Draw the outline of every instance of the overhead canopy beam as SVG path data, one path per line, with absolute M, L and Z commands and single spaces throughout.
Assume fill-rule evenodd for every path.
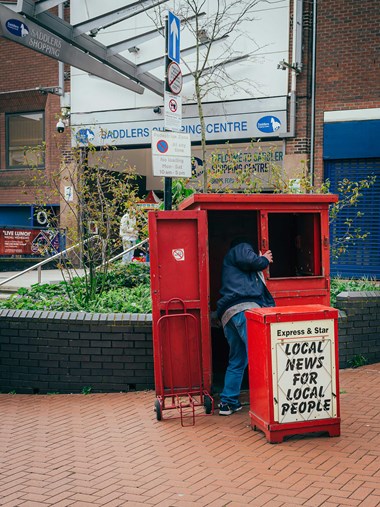
M 156 29 L 128 39 L 107 46 L 108 52 L 109 55 L 122 52 L 130 49 L 148 41 L 159 36 L 164 36 L 165 34 L 164 30 L 165 30 L 164 26 L 161 26 Z M 199 18 L 205 15 L 205 12 L 201 12 L 198 16 L 192 16 L 181 20 L 181 23 L 189 22 L 193 20 L 197 17 Z
M 100 15 L 83 22 L 73 25 L 74 31 L 74 37 L 75 37 L 83 33 L 95 31 L 96 32 L 130 18 L 134 16 L 168 1 L 169 0 L 139 0 L 126 7 L 109 12 L 106 14 Z
M 67 0 L 40 0 L 35 2 L 35 15 L 37 15 L 58 5 L 62 4 Z
M 164 65 L 164 61 L 165 57 L 159 57 L 143 63 L 137 65 L 140 72 L 146 72 L 150 70 L 154 69 L 160 66 L 160 65 Z M 182 58 L 194 53 L 197 49 L 199 45 L 195 45 L 181 50 L 181 58 Z M 213 40 L 213 44 L 220 42 L 228 38 L 227 34 Z M 200 44 L 200 42 L 199 46 L 207 46 L 209 43 Z
M 34 14 L 35 10 L 35 4 L 33 0 L 18 0 L 17 11 L 24 15 L 29 19 L 35 22 L 41 27 L 49 32 L 54 34 L 73 46 L 90 55 L 103 64 L 137 82 L 158 95 L 163 96 L 163 82 L 151 74 L 147 73 L 138 73 L 137 65 L 118 54 L 108 54 L 107 47 L 86 34 L 81 34 L 75 37 L 74 34 L 74 27 L 64 20 L 48 12 L 43 12 L 37 16 Z M 104 77 L 96 73 L 81 67 L 80 65 L 72 64 L 73 66 L 96 75 L 121 86 L 120 79 L 118 83 L 109 77 L 113 74 L 108 71 Z M 16 42 L 21 42 L 15 39 Z
M 133 47 L 137 47 L 138 45 L 153 39 L 160 35 L 164 36 L 164 27 L 158 27 L 160 28 L 145 33 L 135 37 L 130 38 L 120 42 L 107 46 L 107 51 L 109 55 L 122 52 L 127 50 Z
M 0 4 L 0 35 L 17 43 L 47 56 L 66 63 L 83 70 L 91 73 L 125 88 L 140 94 L 144 93 L 144 88 L 136 82 L 129 79 L 119 73 L 109 66 L 104 65 L 99 61 L 62 39 L 56 36 L 52 32 L 41 27 L 32 21 L 27 20 L 22 16 L 12 11 L 6 7 Z
M 223 61 L 214 65 L 209 66 L 204 68 L 202 75 L 206 76 L 210 74 L 216 69 L 218 68 L 232 65 L 247 59 L 251 56 L 248 54 L 238 57 L 234 57 Z M 185 84 L 194 79 L 194 76 L 192 72 L 189 72 L 183 75 L 183 83 Z

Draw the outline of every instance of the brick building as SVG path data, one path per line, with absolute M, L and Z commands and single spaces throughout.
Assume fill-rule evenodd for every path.
M 276 79 L 287 77 L 287 91 L 269 115 L 275 116 L 276 106 L 284 114 L 286 129 L 263 134 L 264 143 L 272 143 L 282 152 L 284 172 L 290 174 L 305 162 L 313 180 L 318 186 L 327 176 L 331 181 L 331 189 L 336 192 L 338 181 L 345 177 L 356 180 L 375 174 L 379 179 L 367 192 L 359 207 L 364 214 L 362 228 L 371 232 L 364 246 L 358 243 L 333 266 L 333 271 L 352 276 L 364 274 L 379 276 L 380 226 L 380 191 L 379 187 L 380 151 L 378 140 L 380 132 L 379 40 L 377 30 L 380 14 L 380 0 L 340 0 L 296 1 L 298 19 L 293 0 L 283 0 L 281 16 L 286 11 L 287 54 L 279 52 L 273 59 L 284 62 L 285 73 L 278 69 Z M 76 127 L 92 118 L 99 122 L 117 124 L 117 109 L 104 112 L 107 108 L 106 95 L 94 96 L 98 111 L 88 109 L 83 98 L 86 94 L 77 84 L 84 77 L 76 72 L 69 83 L 70 68 L 66 67 L 65 79 L 59 83 L 59 62 L 0 36 L 0 67 L 2 71 L 0 84 L 0 228 L 41 226 L 33 209 L 34 189 L 25 160 L 23 146 L 47 142 L 44 160 L 35 155 L 34 164 L 40 165 L 40 171 L 45 173 L 54 172 L 59 165 L 61 151 L 68 146 L 68 133 L 57 134 L 56 125 L 64 100 L 55 92 L 62 85 L 66 93 L 72 90 L 72 124 Z M 161 178 L 150 180 L 146 172 L 150 162 L 149 140 L 129 139 L 129 125 L 113 132 L 123 132 L 123 139 L 114 140 L 119 152 L 127 153 L 130 161 L 147 177 L 147 189 L 162 190 Z M 152 108 L 144 107 L 126 111 L 119 104 L 120 114 L 134 116 L 134 120 L 153 124 L 157 117 Z M 243 133 L 231 135 L 230 145 L 240 149 L 253 138 Z M 58 210 L 60 203 L 46 186 L 46 204 Z M 273 96 L 256 99 L 254 106 L 263 100 L 265 105 L 273 102 Z M 210 139 L 211 147 L 230 139 Z M 193 143 L 193 154 L 196 159 L 199 142 L 195 139 Z M 342 224 L 332 233 L 338 235 L 345 229 Z M 294 23 L 301 28 L 301 39 L 295 28 Z M 352 218 L 348 210 L 342 221 Z M 292 43 L 295 36 L 299 38 L 295 48 Z M 92 90 L 97 90 L 98 84 L 93 80 Z M 252 104 L 246 97 L 243 102 L 248 105 Z M 64 15 L 69 19 L 68 6 Z M 1 2 L 6 6 L 16 2 Z M 296 115 L 292 118 L 292 105 Z

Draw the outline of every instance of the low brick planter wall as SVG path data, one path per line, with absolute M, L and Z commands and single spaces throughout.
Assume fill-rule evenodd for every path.
M 0 392 L 39 393 L 57 392 L 62 393 L 79 393 L 90 386 L 93 392 L 112 392 L 150 389 L 154 387 L 152 336 L 152 315 L 116 314 L 101 314 L 6 310 L 0 310 Z M 340 311 L 339 324 L 339 350 L 340 368 L 345 368 L 362 355 L 368 364 L 380 362 L 380 292 L 353 292 L 341 293 L 337 299 L 337 307 Z
M 340 368 L 345 368 L 350 367 L 352 361 L 354 364 L 362 355 L 369 365 L 380 362 L 380 291 L 372 292 L 343 292 L 337 296 L 336 307 L 340 310 L 339 323 L 339 352 Z
M 91 387 L 93 392 L 109 392 L 150 389 L 154 386 L 152 340 L 152 315 L 116 314 L 94 314 L 78 312 L 73 313 L 8 310 L 0 310 L 0 391 L 4 393 L 14 391 L 18 393 L 46 393 L 50 392 L 69 393 L 80 393 L 85 387 Z

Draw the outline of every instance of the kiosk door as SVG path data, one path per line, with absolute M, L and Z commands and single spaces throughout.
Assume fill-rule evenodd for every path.
M 209 314 L 209 284 L 207 215 L 205 211 L 157 211 L 149 213 L 149 226 L 153 327 L 154 344 L 157 343 L 157 321 L 167 310 L 167 303 L 175 298 L 185 302 L 187 312 L 193 314 L 197 321 L 199 334 L 201 338 L 201 359 L 203 386 L 205 390 L 210 390 L 212 373 L 211 358 L 211 344 Z M 176 305 L 174 300 L 170 307 L 170 312 L 180 312 L 184 310 L 180 304 Z M 161 352 L 155 349 L 154 354 L 155 359 L 160 360 L 155 356 Z

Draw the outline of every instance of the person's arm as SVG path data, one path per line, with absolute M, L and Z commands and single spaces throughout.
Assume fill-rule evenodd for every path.
M 234 248 L 233 255 L 233 260 L 236 266 L 244 271 L 261 271 L 267 268 L 270 262 L 273 262 L 272 254 L 269 250 L 262 255 L 257 255 L 254 251 L 252 247 L 247 243 L 243 243 L 238 245 Z

